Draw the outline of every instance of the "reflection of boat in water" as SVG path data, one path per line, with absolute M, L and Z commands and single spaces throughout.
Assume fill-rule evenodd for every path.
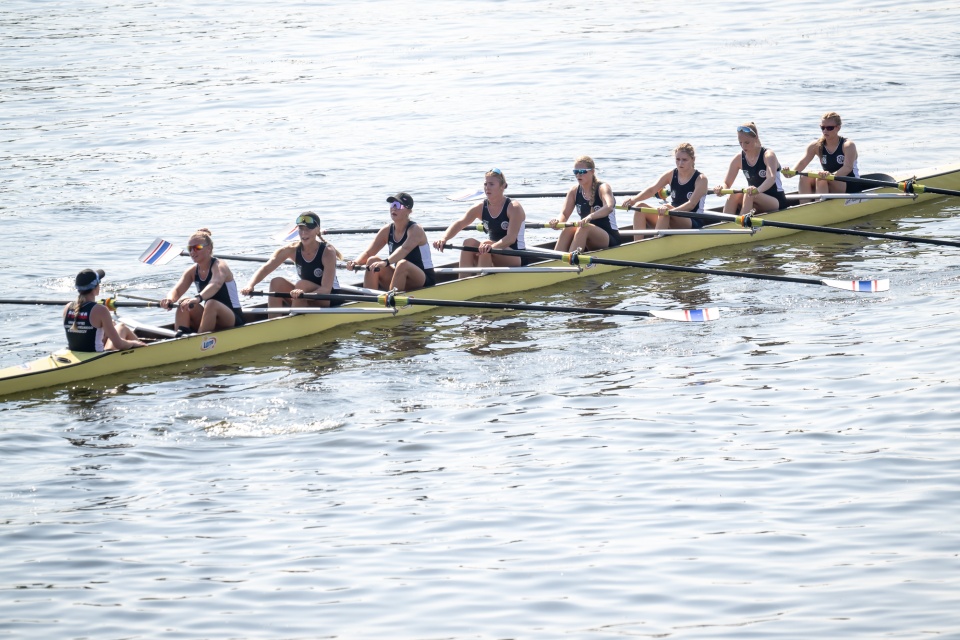
M 299 339 L 336 328 L 373 321 L 387 314 L 407 315 L 433 308 L 428 306 L 387 309 L 365 302 L 349 302 L 340 307 L 319 313 L 299 314 L 251 322 L 239 327 L 212 333 L 196 334 L 175 338 L 168 328 L 134 325 L 140 337 L 156 340 L 145 347 L 118 352 L 80 353 L 62 349 L 35 361 L 0 370 L 0 396 L 56 385 L 68 384 L 101 376 L 201 359 L 263 344 Z M 583 277 L 585 272 L 559 270 L 521 273 L 498 272 L 457 279 L 455 275 L 440 275 L 436 287 L 417 291 L 419 300 L 467 300 L 531 290 Z M 764 226 L 760 234 L 712 234 L 664 236 L 626 243 L 616 247 L 593 252 L 588 255 L 617 260 L 654 262 L 713 248 L 772 239 L 797 232 L 786 228 Z M 919 201 L 925 201 L 939 196 L 928 194 L 898 198 L 870 198 L 872 194 L 895 192 L 890 188 L 868 190 L 850 197 L 817 200 L 760 216 L 766 220 L 825 226 L 838 224 Z M 929 173 L 917 178 L 926 185 L 947 189 L 960 189 L 960 165 Z M 586 272 L 593 276 L 613 271 L 622 267 L 598 264 Z M 739 228 L 732 221 L 708 225 L 708 230 L 733 230 Z M 559 260 L 548 260 L 536 266 L 563 267 Z

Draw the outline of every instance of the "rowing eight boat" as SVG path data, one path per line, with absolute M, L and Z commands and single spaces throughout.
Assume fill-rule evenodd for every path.
M 170 338 L 170 332 L 158 328 L 138 327 L 136 331 L 141 337 L 159 339 L 147 346 L 119 352 L 81 353 L 63 349 L 38 360 L 0 370 L 0 397 L 51 386 L 71 384 L 97 377 L 210 357 L 266 343 L 294 340 L 346 325 L 374 321 L 387 312 L 405 316 L 432 308 L 426 306 L 395 309 L 377 309 L 374 303 L 350 302 L 334 312 L 299 314 L 252 322 L 242 326 L 217 332 Z M 765 227 L 759 236 L 738 234 L 675 235 L 639 240 L 589 254 L 613 260 L 653 262 L 717 247 L 774 239 L 797 231 L 785 228 Z M 558 270 L 520 273 L 492 272 L 456 280 L 452 275 L 434 287 L 418 291 L 419 299 L 467 300 L 536 289 L 584 276 L 584 272 Z M 924 193 L 908 199 L 860 198 L 817 200 L 765 215 L 763 219 L 817 225 L 835 225 L 918 201 L 927 201 L 941 196 Z M 924 173 L 917 179 L 930 186 L 945 189 L 960 189 L 960 164 Z M 598 265 L 586 273 L 592 276 L 618 270 L 618 266 Z M 709 225 L 710 230 L 738 229 L 734 222 Z M 892 188 L 870 189 L 866 193 L 894 193 Z M 537 266 L 560 267 L 560 260 L 551 260 Z

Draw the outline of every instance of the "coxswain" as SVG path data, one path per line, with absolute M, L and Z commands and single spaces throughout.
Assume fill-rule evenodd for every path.
M 96 297 L 100 292 L 101 282 L 105 275 L 103 270 L 84 269 L 76 275 L 75 284 L 78 294 L 77 300 L 66 305 L 63 311 L 63 322 L 69 349 L 79 352 L 99 352 L 117 350 L 124 350 L 145 345 L 130 328 L 119 322 L 115 323 L 108 308 L 103 304 L 97 302 Z

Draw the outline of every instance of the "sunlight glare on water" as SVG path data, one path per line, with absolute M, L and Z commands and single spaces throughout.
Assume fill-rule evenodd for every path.
M 824 287 L 654 271 L 619 271 L 498 300 L 635 309 L 721 307 L 720 321 L 698 324 L 618 317 L 443 309 L 341 329 L 296 341 L 2 399 L 0 445 L 4 460 L 0 635 L 12 637 L 533 638 L 958 637 L 957 395 L 960 361 L 953 337 L 960 277 L 955 248 L 804 233 L 675 258 L 676 264 L 827 278 L 890 278 L 889 292 L 859 295 Z M 136 259 L 157 235 L 182 246 L 197 227 L 209 227 L 223 252 L 268 256 L 300 210 L 316 210 L 325 228 L 377 227 L 387 221 L 385 197 L 403 189 L 415 195 L 417 222 L 446 225 L 467 208 L 445 196 L 481 185 L 484 170 L 499 166 L 514 191 L 561 191 L 573 186 L 572 159 L 588 153 L 615 190 L 640 190 L 673 166 L 672 149 L 683 140 L 696 145 L 698 167 L 716 184 L 737 152 L 736 124 L 752 120 L 783 166 L 796 164 L 826 111 L 837 111 L 860 153 L 860 171 L 903 175 L 959 162 L 960 7 L 951 2 L 837 2 L 820 7 L 724 3 L 397 2 L 72 3 L 13 0 L 0 7 L 0 123 L 5 139 L 0 157 L 0 282 L 8 299 L 69 299 L 78 269 L 103 267 L 111 288 L 161 298 L 188 265 L 186 259 L 151 268 Z M 18 365 L 63 346 L 58 306 L 1 305 L 0 366 Z M 859 228 L 940 238 L 960 237 L 955 199 L 944 197 L 854 223 Z M 528 220 L 547 221 L 561 210 L 556 198 L 524 200 Z M 332 240 L 347 258 L 361 253 L 371 236 L 343 235 Z M 148 322 L 170 321 L 164 311 L 128 310 Z M 231 262 L 238 281 L 247 281 L 257 265 Z M 554 232 L 530 230 L 528 243 L 545 242 Z

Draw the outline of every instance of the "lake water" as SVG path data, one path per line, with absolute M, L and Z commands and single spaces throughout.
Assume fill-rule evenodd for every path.
M 889 293 L 856 295 L 824 287 L 656 272 L 622 272 L 521 295 L 524 302 L 652 308 L 719 305 L 722 320 L 705 324 L 505 312 L 436 311 L 217 358 L 1 400 L 0 636 L 66 638 L 960 638 L 960 408 L 956 249 L 806 233 L 677 259 L 680 264 L 838 278 L 889 277 Z M 386 218 L 385 196 L 403 189 L 415 195 L 417 221 L 444 225 L 466 209 L 444 196 L 480 184 L 485 169 L 501 167 L 513 190 L 565 190 L 574 156 L 590 154 L 616 190 L 641 189 L 672 166 L 671 149 L 684 140 L 697 146 L 697 165 L 715 184 L 738 149 L 734 126 L 751 119 L 784 165 L 796 163 L 826 110 L 841 113 L 864 172 L 903 173 L 960 161 L 960 7 L 954 2 L 837 1 L 829 4 L 473 2 L 69 2 L 9 0 L 0 7 L 0 283 L 8 298 L 70 298 L 73 275 L 83 267 L 103 267 L 115 288 L 158 298 L 187 264 L 147 267 L 136 259 L 157 235 L 182 244 L 194 229 L 207 225 L 223 252 L 267 254 L 298 211 L 314 209 L 328 228 L 380 225 Z M 0 366 L 40 357 L 64 342 L 56 307 L 0 307 Z M 960 238 L 960 199 L 940 198 L 895 214 L 857 222 L 869 229 Z M 526 201 L 530 220 L 553 218 L 558 200 Z M 336 237 L 345 255 L 359 254 L 369 237 Z M 129 311 L 148 321 L 169 319 L 163 312 Z M 242 282 L 254 268 L 232 264 Z

